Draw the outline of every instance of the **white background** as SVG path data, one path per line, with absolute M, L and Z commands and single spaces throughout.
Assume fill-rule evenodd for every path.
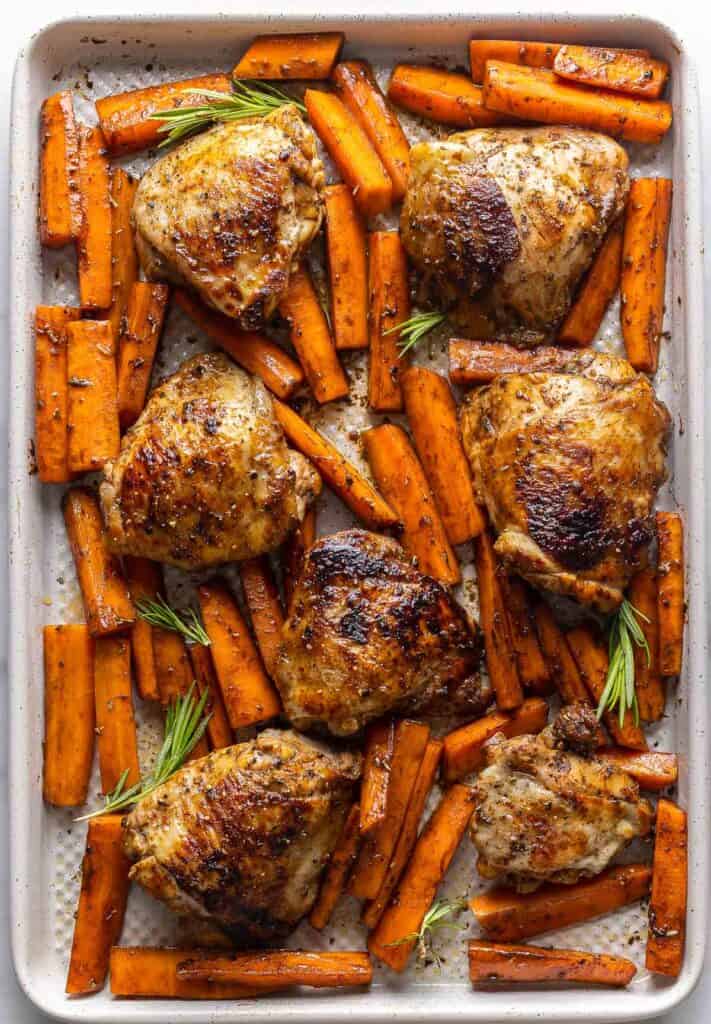
M 678 0 L 673 4 L 650 0 L 639 6 L 626 0 L 584 0 L 580 3 L 551 0 L 521 0 L 515 5 L 478 0 L 470 4 L 472 12 L 481 13 L 510 11 L 608 13 L 617 17 L 626 12 L 658 18 L 675 28 L 696 60 L 700 80 L 705 174 L 711 173 L 711 129 L 704 130 L 711 111 L 711 16 L 704 0 Z M 254 13 L 254 5 L 226 1 L 216 5 L 177 0 L 140 4 L 135 0 L 114 0 L 113 4 L 94 0 L 64 5 L 43 0 L 5 0 L 0 31 L 0 140 L 7 151 L 11 79 L 16 54 L 32 33 L 51 21 L 74 14 L 95 15 L 138 12 L 183 13 L 215 11 L 237 13 L 242 9 Z M 36 1024 L 47 1019 L 29 1004 L 17 986 L 12 969 L 9 949 L 7 825 L 7 744 L 1 740 L 4 726 L 0 724 L 0 1024 Z M 13 301 L 12 268 L 8 266 L 7 202 L 0 203 L 0 280 L 7 285 L 0 289 L 0 321 L 4 344 L 0 342 L 0 382 L 7 379 L 7 329 L 9 304 Z M 707 1024 L 711 1019 L 711 960 L 707 960 L 706 970 L 698 989 L 680 1009 L 662 1019 L 665 1024 Z M 266 14 L 287 10 L 290 14 L 322 12 L 334 16 L 343 0 L 333 0 L 327 5 L 317 0 L 284 0 L 280 3 L 259 0 L 259 10 Z M 3 464 L 0 474 L 0 536 L 5 536 L 4 516 L 7 500 L 5 461 L 7 418 L 6 403 L 0 400 L 0 458 Z M 388 14 L 400 8 L 445 11 L 447 0 L 412 0 L 408 3 L 387 0 Z M 7 666 L 4 633 L 0 633 L 0 723 L 8 722 L 5 711 Z M 3 604 L 6 600 L 6 569 L 4 558 L 0 559 L 0 622 L 6 621 Z M 384 11 L 382 0 L 358 0 L 348 6 L 364 14 L 370 9 Z M 0 161 L 0 195 L 8 195 L 8 153 Z M 705 202 L 706 240 L 711 239 L 711 190 Z M 711 253 L 706 259 L 705 281 L 711 284 Z M 452 9 L 461 10 L 465 5 L 453 0 Z M 706 302 L 707 316 L 711 309 L 711 298 Z

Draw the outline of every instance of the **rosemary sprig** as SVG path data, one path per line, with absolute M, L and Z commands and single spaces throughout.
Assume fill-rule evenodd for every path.
M 186 694 L 178 697 L 169 705 L 166 715 L 163 743 L 150 774 L 126 789 L 128 769 L 122 774 L 114 790 L 105 796 L 104 806 L 77 819 L 85 820 L 124 809 L 149 795 L 171 777 L 183 764 L 187 757 L 202 737 L 211 715 L 203 716 L 208 694 L 207 689 L 198 700 L 193 695 L 194 681 Z
M 196 612 L 192 608 L 182 613 L 176 612 L 165 600 L 161 594 L 155 601 L 147 598 L 141 598 L 136 601 L 136 608 L 139 616 L 151 624 L 181 634 L 188 644 L 210 646 L 210 640 Z
M 452 915 L 461 913 L 467 906 L 467 901 L 463 897 L 455 900 L 443 899 L 435 901 L 425 915 L 420 929 L 388 945 L 397 946 L 412 942 L 416 943 L 418 959 L 422 961 L 431 957 L 439 967 L 440 959 L 433 947 L 432 942 L 433 933 L 442 929 L 450 929 L 459 927 L 455 922 L 446 919 Z
M 305 114 L 305 105 L 269 83 L 253 83 L 235 80 L 233 84 L 234 92 L 226 93 L 210 90 L 186 90 L 186 94 L 199 95 L 211 101 L 197 106 L 185 106 L 158 112 L 149 117 L 164 122 L 158 130 L 168 135 L 159 145 L 163 147 L 192 135 L 217 122 L 229 122 L 264 116 L 285 105 L 292 104 Z
M 620 726 L 622 725 L 627 711 L 631 710 L 634 717 L 635 724 L 639 724 L 639 713 L 635 687 L 634 645 L 644 650 L 649 664 L 650 654 L 648 643 L 638 620 L 649 622 L 648 618 L 625 599 L 611 621 L 609 633 L 609 661 L 605 686 L 601 695 L 597 710 L 597 716 L 599 720 L 605 711 L 618 709 Z
M 418 343 L 420 339 L 447 319 L 446 314 L 435 312 L 421 312 L 414 315 L 402 323 L 391 328 L 383 333 L 388 335 L 399 331 L 399 337 L 397 343 L 400 350 L 400 359 Z

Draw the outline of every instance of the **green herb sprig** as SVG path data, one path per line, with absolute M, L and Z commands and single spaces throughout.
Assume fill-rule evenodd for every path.
M 605 711 L 618 711 L 620 725 L 622 725 L 627 712 L 632 711 L 635 723 L 639 725 L 639 711 L 635 688 L 635 673 L 634 650 L 635 646 L 645 651 L 648 665 L 650 661 L 650 653 L 648 643 L 639 621 L 649 622 L 649 619 L 625 599 L 611 621 L 609 631 L 609 661 L 605 686 L 601 695 L 597 710 L 597 718 L 600 719 Z
M 432 943 L 432 937 L 435 932 L 444 929 L 455 929 L 459 927 L 457 923 L 448 919 L 453 915 L 457 915 L 467 907 L 467 901 L 463 897 L 455 900 L 442 899 L 435 901 L 425 915 L 419 930 L 387 945 L 397 946 L 414 942 L 416 946 L 418 959 L 422 961 L 430 959 L 440 966 L 440 958 L 434 949 Z
M 191 645 L 198 645 L 209 646 L 211 642 L 209 637 L 196 612 L 192 608 L 180 613 L 171 607 L 162 596 L 158 595 L 156 600 L 141 598 L 136 601 L 136 608 L 139 616 L 150 624 L 178 633 Z
M 400 350 L 399 354 L 400 358 L 407 354 L 424 336 L 447 319 L 446 314 L 435 312 L 421 312 L 414 315 L 402 323 L 391 328 L 383 333 L 387 335 L 399 332 L 397 343 Z

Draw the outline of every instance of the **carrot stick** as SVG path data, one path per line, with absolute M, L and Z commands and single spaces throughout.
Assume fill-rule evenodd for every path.
M 365 227 L 350 190 L 346 185 L 338 184 L 325 187 L 324 194 L 326 217 L 326 230 L 331 298 L 331 313 L 336 350 L 362 349 L 368 347 L 368 275 Z
M 409 860 L 416 842 L 419 824 L 428 798 L 434 783 L 442 751 L 443 744 L 440 740 L 430 739 L 425 749 L 416 779 L 408 802 L 399 837 L 385 875 L 376 896 L 363 909 L 362 920 L 369 929 L 375 928 L 391 898 Z
M 649 928 L 645 964 L 648 970 L 671 977 L 677 977 L 682 968 L 685 938 L 687 899 L 688 845 L 686 812 L 670 801 L 661 798 L 658 804 L 652 877 L 652 888 L 649 909 Z
M 95 724 L 93 646 L 86 625 L 45 625 L 43 632 L 44 658 L 44 744 L 43 797 L 46 803 L 63 807 L 77 806 L 85 802 L 91 773 L 94 749 Z
M 366 731 L 363 769 L 361 787 L 359 828 L 362 835 L 370 833 L 383 823 L 386 813 L 388 787 L 391 774 L 393 749 L 395 734 L 393 720 L 380 720 L 369 725 Z
M 197 689 L 200 695 L 207 691 L 208 695 L 205 706 L 205 714 L 209 716 L 206 734 L 211 749 L 215 750 L 230 746 L 234 743 L 234 738 L 221 694 L 209 649 L 199 644 L 193 644 L 188 650 Z
M 163 326 L 170 289 L 164 285 L 137 281 L 132 286 L 128 303 L 125 326 L 120 338 L 118 362 L 117 397 L 120 427 L 124 430 L 133 425 L 145 406 L 154 361 Z
M 131 214 L 137 183 L 122 168 L 114 167 L 111 173 L 111 223 L 112 245 L 112 300 L 109 316 L 115 338 L 119 338 L 123 330 L 124 322 L 128 309 L 131 291 L 138 277 L 138 261 L 131 221 Z
M 561 696 L 561 700 L 566 704 L 578 702 L 591 703 L 591 699 L 572 653 L 565 635 L 558 625 L 548 605 L 539 599 L 534 606 L 534 616 L 538 638 L 550 671 L 550 675 Z
M 187 959 L 194 961 L 198 958 L 213 955 L 204 950 L 139 947 L 119 947 L 113 946 L 110 956 L 110 986 L 113 996 L 143 998 L 165 998 L 199 1000 L 231 1000 L 254 997 L 267 991 L 239 985 L 189 981 L 178 978 L 177 967 Z
M 88 824 L 86 848 L 82 864 L 82 882 L 74 928 L 73 941 L 65 992 L 72 995 L 88 994 L 102 989 L 108 972 L 111 947 L 121 934 L 128 895 L 130 863 L 123 850 L 122 815 L 114 814 L 91 819 Z
M 307 270 L 302 266 L 291 273 L 287 292 L 279 304 L 279 313 L 289 323 L 291 341 L 310 387 L 318 403 L 325 403 L 345 396 L 348 392 L 348 381 L 340 363 L 324 312 L 319 301 Z
M 416 558 L 421 571 L 444 584 L 453 585 L 460 581 L 461 575 L 456 556 L 449 542 L 433 496 L 421 465 L 404 430 L 397 425 L 388 423 L 370 429 L 363 434 L 365 449 L 374 477 L 389 504 L 394 508 L 404 528 L 399 538 L 407 551 Z
M 637 968 L 631 961 L 620 957 L 568 949 L 555 949 L 530 946 L 497 944 L 479 940 L 469 940 L 468 949 L 470 980 L 474 983 L 511 983 L 560 982 L 625 987 L 636 974 Z
M 231 81 L 227 75 L 219 73 L 190 79 L 167 83 L 108 96 L 96 101 L 95 106 L 108 151 L 113 157 L 137 152 L 159 142 L 163 136 L 160 130 L 164 122 L 152 118 L 153 114 L 183 106 L 196 106 L 206 101 L 204 91 L 217 91 L 227 93 L 231 92 Z
M 315 988 L 337 988 L 369 985 L 372 981 L 372 966 L 368 953 L 351 951 L 320 951 L 268 950 L 207 957 L 191 960 L 187 959 L 177 966 L 177 976 L 182 980 L 238 984 L 270 989 L 297 985 Z
M 340 32 L 324 32 L 326 33 L 267 35 L 257 36 L 232 71 L 232 78 L 285 80 L 290 79 L 316 80 L 329 78 L 340 53 L 345 35 Z
M 80 310 L 72 307 L 39 305 L 35 313 L 35 450 L 39 479 L 46 483 L 64 483 L 72 479 L 68 464 L 67 409 L 68 405 L 67 364 L 67 325 L 79 319 Z
M 360 809 L 358 804 L 354 804 L 349 813 L 338 841 L 331 856 L 322 881 L 317 899 L 309 915 L 309 922 L 314 929 L 321 930 L 327 926 L 340 897 L 344 891 L 348 877 L 357 856 L 361 838 L 359 829 Z
M 622 50 L 572 45 L 563 45 L 557 53 L 552 67 L 556 75 L 580 84 L 596 86 L 618 92 L 657 100 L 661 96 L 669 76 L 669 65 L 664 61 Z
M 54 248 L 64 246 L 78 237 L 81 223 L 81 213 L 78 188 L 79 141 L 71 91 L 61 91 L 47 98 L 42 105 L 40 117 L 40 237 L 42 245 Z
M 179 697 L 187 695 L 193 682 L 194 675 L 187 645 L 178 633 L 159 627 L 153 627 L 153 643 L 156 677 L 161 704 L 166 708 Z M 197 760 L 207 755 L 209 751 L 207 736 L 203 735 L 194 746 L 187 757 L 188 761 Z
M 409 144 L 396 115 L 378 86 L 371 67 L 366 61 L 354 60 L 340 63 L 333 70 L 332 77 L 337 94 L 356 119 L 372 144 L 391 180 L 393 203 L 401 200 L 405 193 L 410 171 Z
M 554 371 L 570 359 L 570 353 L 565 350 L 546 346 L 531 350 L 522 350 L 500 342 L 475 341 L 464 339 L 452 339 L 449 343 L 449 374 L 451 382 L 464 387 L 476 384 L 492 382 L 498 375 Z
M 81 220 L 77 243 L 79 295 L 82 310 L 108 310 L 112 303 L 112 214 L 110 169 L 105 149 L 104 138 L 99 128 L 89 129 L 84 127 L 79 137 L 79 153 L 78 180 L 81 210 Z
M 443 756 L 443 777 L 447 783 L 456 782 L 482 766 L 484 758 L 484 745 L 494 734 L 501 733 L 509 738 L 527 734 L 537 734 L 545 727 L 548 717 L 548 705 L 541 697 L 532 697 L 526 699 L 520 707 L 512 711 L 495 711 L 474 722 L 454 730 L 444 737 Z
M 274 401 L 275 413 L 289 442 L 310 460 L 328 485 L 369 529 L 381 530 L 394 525 L 398 522 L 398 515 L 378 493 L 353 464 L 344 457 L 327 438 L 320 434 L 289 407 L 278 401 Z
M 240 562 L 239 571 L 245 598 L 250 615 L 252 628 L 262 660 L 269 675 L 273 676 L 274 668 L 280 645 L 284 615 L 277 585 L 267 555 Z
M 474 539 L 474 553 L 479 595 L 479 606 L 480 622 L 483 634 L 488 672 L 495 692 L 498 710 L 510 710 L 522 705 L 524 698 L 518 671 L 508 615 L 504 603 L 497 559 L 490 533 L 485 530 Z
M 160 700 L 160 692 L 157 679 L 153 640 L 153 627 L 144 619 L 138 616 L 131 632 L 131 648 L 133 669 L 138 693 L 143 700 L 154 701 Z M 162 574 L 159 566 L 150 560 L 126 555 L 124 559 L 124 570 L 131 598 L 134 603 L 142 599 L 155 600 L 162 591 Z
M 553 688 L 548 667 L 542 652 L 537 633 L 529 591 L 522 579 L 502 576 L 500 580 L 511 631 L 512 642 L 516 657 L 519 677 L 524 688 L 541 695 L 549 694 Z
M 403 397 L 399 378 L 402 362 L 398 345 L 400 334 L 393 330 L 409 318 L 410 312 L 407 260 L 398 232 L 378 231 L 370 233 L 368 238 L 369 258 L 370 349 L 369 362 L 368 397 L 370 408 L 379 412 L 403 410 Z
M 611 226 L 589 269 L 578 291 L 574 302 L 558 332 L 558 342 L 583 347 L 591 344 L 594 340 L 608 306 L 620 286 L 624 223 L 624 217 L 619 217 Z
M 667 248 L 671 215 L 672 180 L 664 178 L 637 178 L 632 181 L 629 195 L 624 229 L 621 282 L 621 326 L 627 357 L 634 368 L 647 373 L 656 373 L 664 312 Z
M 683 528 L 679 513 L 659 511 L 656 515 L 658 546 L 658 612 L 659 634 L 659 670 L 663 676 L 675 676 L 681 673 L 685 609 L 684 586 Z
M 572 885 L 547 884 L 532 893 L 522 894 L 503 888 L 492 889 L 473 898 L 469 905 L 481 928 L 488 937 L 500 941 L 513 942 L 592 919 L 644 898 L 649 893 L 652 871 L 648 865 L 634 864 L 611 868 L 590 880 L 585 880 Z
M 119 636 L 103 636 L 95 638 L 95 654 L 94 677 L 97 741 L 102 788 L 102 794 L 113 792 L 124 772 L 129 771 L 125 781 L 127 788 L 139 781 L 140 774 L 137 750 L 137 741 L 131 684 L 130 645 L 128 638 Z
M 307 510 L 301 523 L 287 539 L 282 550 L 282 569 L 285 605 L 288 610 L 295 585 L 302 570 L 305 553 L 316 540 L 316 510 L 313 504 Z
M 85 615 L 90 633 L 93 637 L 129 629 L 135 620 L 135 612 L 118 560 L 108 552 L 99 507 L 93 492 L 87 488 L 79 487 L 68 491 L 64 497 L 63 507 L 66 529 L 75 564 L 84 606 Z
M 392 184 L 389 176 L 363 129 L 338 97 L 332 94 L 307 88 L 303 97 L 311 124 L 334 162 L 342 178 L 352 190 L 356 203 L 364 216 L 371 217 L 388 210 L 392 203 Z
M 466 786 L 455 784 L 445 793 L 418 840 L 407 868 L 392 900 L 368 940 L 368 950 L 394 970 L 400 972 L 404 970 L 416 942 L 415 937 L 434 898 L 437 888 L 442 881 L 471 817 L 474 804 L 474 792 Z
M 556 55 L 562 44 L 505 40 L 472 39 L 469 43 L 471 77 L 474 82 L 483 82 L 487 61 L 493 60 L 531 67 L 552 69 Z
M 665 101 L 640 99 L 577 85 L 562 81 L 549 70 L 517 66 L 499 61 L 490 61 L 486 65 L 483 81 L 484 104 L 490 110 L 524 120 L 553 124 L 571 124 L 634 142 L 659 143 L 670 127 L 672 119 L 671 105 Z
M 205 628 L 211 642 L 211 652 L 225 707 L 231 727 L 236 729 L 268 720 L 281 712 L 281 704 L 277 693 L 265 672 L 256 649 L 235 601 L 224 583 L 215 582 L 200 587 L 198 593 Z
M 101 468 L 106 462 L 119 455 L 120 443 L 115 355 L 116 347 L 109 320 L 81 320 L 67 324 L 67 337 L 68 404 L 67 409 L 68 449 L 68 465 L 71 473 L 91 472 Z
M 221 348 L 237 363 L 249 372 L 259 377 L 268 389 L 281 399 L 288 399 L 304 381 L 304 374 L 299 364 L 274 342 L 258 333 L 242 331 L 233 320 L 204 306 L 196 297 L 181 289 L 176 289 L 173 294 L 176 304 Z
M 654 750 L 640 752 L 618 747 L 604 747 L 596 750 L 596 757 L 627 773 L 645 790 L 656 792 L 675 784 L 678 777 L 678 756 L 672 753 L 664 753 Z
M 424 724 L 405 720 L 397 723 L 387 793 L 385 816 L 366 838 L 352 876 L 350 890 L 356 896 L 368 899 L 375 899 L 384 881 L 403 823 L 409 801 L 429 738 L 429 727 Z
M 456 127 L 467 128 L 487 127 L 499 124 L 507 119 L 485 108 L 482 88 L 475 86 L 467 76 L 431 67 L 400 64 L 396 66 L 392 74 L 388 89 L 388 97 L 392 102 L 414 114 L 432 121 Z
M 656 571 L 650 568 L 642 569 L 632 578 L 628 587 L 628 600 L 642 614 L 639 623 L 647 641 L 648 653 L 643 649 L 636 647 L 634 652 L 635 670 L 635 689 L 637 697 L 639 714 L 642 721 L 647 722 L 657 721 L 663 717 L 665 706 L 665 691 L 659 668 L 658 586 Z

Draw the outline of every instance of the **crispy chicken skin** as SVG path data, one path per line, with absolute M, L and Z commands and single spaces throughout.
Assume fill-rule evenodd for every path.
M 461 331 L 482 337 L 482 314 L 492 333 L 504 332 L 508 340 L 531 346 L 549 339 L 568 310 L 576 284 L 589 265 L 610 224 L 622 212 L 629 187 L 627 154 L 617 143 L 604 135 L 567 127 L 493 128 L 454 134 L 444 141 L 420 143 L 411 149 L 412 170 L 401 216 L 401 233 L 408 255 L 429 281 Z
M 291 270 L 320 229 L 323 213 L 321 193 L 326 180 L 312 130 L 290 104 L 257 121 L 223 123 L 176 147 L 154 164 L 141 179 L 134 202 L 133 216 L 138 254 L 147 277 L 188 286 L 198 292 L 207 304 L 235 319 L 248 330 L 272 316 L 287 287 Z
M 144 557 L 189 569 L 203 568 L 275 550 L 303 517 L 308 504 L 320 489 L 320 479 L 304 457 L 288 448 L 275 417 L 270 396 L 259 380 L 246 374 L 220 352 L 194 356 L 153 391 L 139 419 L 123 438 L 120 455 L 105 466 L 100 495 L 109 541 L 114 552 Z
M 639 787 L 627 774 L 593 758 L 585 758 L 561 748 L 561 732 L 553 727 L 536 736 L 527 735 L 507 740 L 499 733 L 485 745 L 485 767 L 475 782 L 475 808 L 469 832 L 478 854 L 478 871 L 482 877 L 512 884 L 521 891 L 533 890 L 546 881 L 570 884 L 581 878 L 597 875 L 633 838 L 647 836 L 653 820 L 652 806 L 639 796 Z
M 475 488 L 498 534 L 495 549 L 509 568 L 540 588 L 564 594 L 602 611 L 610 611 L 621 603 L 623 589 L 633 573 L 646 562 L 647 548 L 653 534 L 651 517 L 656 493 L 665 478 L 666 438 L 671 419 L 665 406 L 656 399 L 652 385 L 623 359 L 595 352 L 575 353 L 554 372 L 503 375 L 467 396 L 460 413 L 463 442 L 472 468 Z
M 309 911 L 316 897 L 319 877 L 332 852 L 353 799 L 354 787 L 360 773 L 360 755 L 331 751 L 295 733 L 269 729 L 251 741 L 224 748 L 187 765 L 141 802 L 124 820 L 124 846 L 128 857 L 134 862 L 129 875 L 178 914 L 211 920 L 238 941 L 259 942 L 288 934 Z
M 287 716 L 297 729 L 324 727 L 340 737 L 354 733 L 369 721 L 388 712 L 419 714 L 464 713 L 472 717 L 485 709 L 491 693 L 479 678 L 480 641 L 475 628 L 463 611 L 440 584 L 417 570 L 396 541 L 355 528 L 322 538 L 309 549 L 288 610 L 275 675 Z

